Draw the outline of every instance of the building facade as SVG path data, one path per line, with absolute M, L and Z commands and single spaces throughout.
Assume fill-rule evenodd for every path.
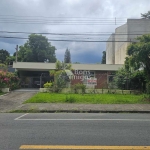
M 98 64 L 72 64 L 72 70 L 73 68 L 72 74 L 73 75 L 69 76 L 71 85 L 77 84 L 78 83 L 82 83 L 86 85 L 87 87 L 102 88 L 108 88 L 108 84 L 110 79 L 114 72 L 115 72 L 124 65 L 118 65 Z M 51 77 L 47 76 L 51 73 L 48 73 L 52 70 L 55 70 L 55 63 L 42 63 L 24 62 L 14 62 L 13 64 L 13 68 L 15 68 L 18 72 L 22 81 L 21 80 L 21 84 L 23 87 L 30 88 L 38 88 L 42 87 L 40 83 L 42 83 L 42 85 L 48 81 L 48 83 L 51 79 Z
M 125 59 L 128 45 L 133 42 L 138 42 L 135 39 L 136 37 L 141 36 L 144 34 L 150 34 L 150 19 L 128 19 L 126 24 L 123 25 L 115 29 L 115 33 L 112 34 L 107 41 L 106 46 L 106 64 L 124 64 Z

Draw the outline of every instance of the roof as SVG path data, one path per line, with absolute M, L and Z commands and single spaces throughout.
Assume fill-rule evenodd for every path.
M 55 63 L 51 63 L 37 62 L 13 62 L 13 68 L 18 69 L 16 70 L 21 70 L 36 71 L 44 71 L 55 70 Z M 116 71 L 120 68 L 124 66 L 123 65 L 115 64 L 116 65 L 112 64 L 72 64 L 72 69 L 77 70 L 90 70 L 97 71 L 95 70 L 108 71 Z

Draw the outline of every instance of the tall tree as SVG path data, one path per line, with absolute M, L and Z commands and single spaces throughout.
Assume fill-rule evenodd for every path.
M 28 40 L 24 45 L 19 47 L 18 55 L 18 59 L 19 61 L 30 62 L 44 62 L 45 60 L 49 60 L 49 62 L 56 62 L 56 57 L 55 52 L 56 48 L 53 46 L 51 44 L 45 36 L 35 34 L 31 34 L 30 36 L 29 34 L 29 38 Z
M 102 61 L 101 62 L 102 64 L 106 64 L 106 51 L 103 51 Z
M 9 52 L 6 50 L 1 49 L 0 52 L 0 63 L 5 63 L 6 59 L 6 58 L 10 56 Z
M 148 13 L 142 14 L 141 12 L 141 16 L 144 20 L 144 17 L 146 19 L 150 19 L 150 11 L 146 12 Z
M 129 55 L 129 59 L 130 65 L 135 69 L 133 70 L 144 69 L 145 72 L 147 76 L 147 78 L 150 82 L 150 34 L 145 34 L 147 35 L 143 35 L 135 39 L 139 40 L 139 42 L 135 43 L 129 45 L 127 49 L 127 54 Z
M 64 63 L 71 63 L 71 57 L 70 50 L 68 50 L 68 47 L 65 52 L 64 59 Z

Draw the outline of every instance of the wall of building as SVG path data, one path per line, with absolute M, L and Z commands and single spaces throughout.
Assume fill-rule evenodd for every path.
M 105 88 L 107 89 L 108 88 L 107 77 L 107 71 L 95 71 L 95 77 L 97 80 L 97 85 L 95 85 L 95 87 L 96 89 Z M 81 80 L 82 78 L 83 77 L 78 75 L 77 77 L 75 74 L 75 77 L 71 79 L 71 85 L 79 84 L 77 83 L 83 84 L 83 81 Z
M 129 40 L 131 40 L 131 42 L 133 41 L 137 41 L 134 39 L 138 36 L 142 36 L 141 35 L 150 33 L 150 19 L 128 19 L 127 22 L 128 28 Z
M 108 88 L 107 79 L 107 72 L 105 71 L 96 71 L 95 77 L 97 78 L 97 85 L 94 87 L 97 89 L 103 88 L 106 89 Z
M 115 43 L 113 42 L 108 42 L 110 41 L 114 41 L 115 39 L 115 34 L 112 34 L 107 41 L 108 41 L 106 44 L 106 64 L 115 64 Z
M 115 64 L 124 64 L 124 59 L 126 56 L 126 50 L 127 42 L 124 42 L 128 40 L 127 29 L 128 31 L 127 26 L 127 24 L 125 24 L 121 26 L 117 28 L 116 27 L 115 34 Z
M 124 64 L 125 57 L 127 56 L 126 54 L 128 45 L 132 42 L 136 42 L 138 41 L 134 39 L 138 36 L 143 36 L 141 35 L 150 33 L 150 19 L 128 19 L 127 22 L 127 24 L 125 24 L 117 28 L 116 27 L 115 34 L 115 52 L 111 46 L 114 43 L 108 42 L 106 45 L 106 64 Z M 112 38 L 112 34 L 109 39 L 108 40 Z M 122 42 L 124 41 L 129 41 L 127 42 Z M 120 34 L 122 35 L 117 35 Z M 113 60 L 114 59 L 116 60 Z

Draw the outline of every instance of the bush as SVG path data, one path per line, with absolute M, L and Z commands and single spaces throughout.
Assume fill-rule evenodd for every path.
M 86 86 L 83 84 L 78 83 L 78 84 L 73 85 L 72 88 L 74 91 L 74 93 L 77 93 L 75 94 L 79 93 L 79 90 L 83 91 L 82 92 L 82 94 L 84 94 L 86 89 Z
M 7 70 L 7 66 L 4 64 L 0 63 L 0 70 L 5 71 Z
M 0 88 L 10 88 L 10 90 L 13 90 L 18 88 L 19 87 L 20 79 L 19 80 L 18 75 L 17 77 L 15 73 L 14 73 L 2 71 L 0 71 Z
M 44 88 L 51 88 L 53 84 L 50 82 L 48 82 L 44 84 Z

